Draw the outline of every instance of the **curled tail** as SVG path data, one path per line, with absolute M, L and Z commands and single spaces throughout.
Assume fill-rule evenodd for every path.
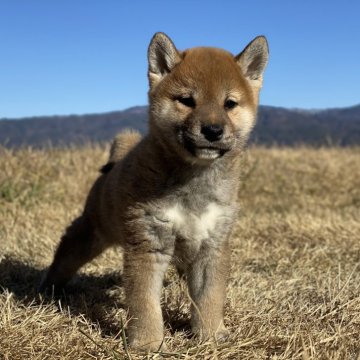
M 111 146 L 109 159 L 107 163 L 99 171 L 104 174 L 108 173 L 113 167 L 115 163 L 123 159 L 131 149 L 135 147 L 140 141 L 142 137 L 138 131 L 130 129 L 126 129 L 115 137 Z

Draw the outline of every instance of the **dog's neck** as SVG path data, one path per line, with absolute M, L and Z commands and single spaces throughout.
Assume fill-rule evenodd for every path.
M 241 155 L 241 151 L 227 154 L 222 157 L 207 163 L 206 165 L 193 162 L 189 162 L 181 158 L 178 154 L 169 152 L 149 134 L 144 139 L 145 153 L 149 156 L 138 159 L 142 162 L 142 167 L 146 167 L 150 169 L 147 173 L 149 177 L 153 178 L 155 182 L 164 186 L 189 187 L 196 192 L 214 192 L 214 189 L 221 189 L 225 192 L 233 193 L 237 189 L 239 182 Z

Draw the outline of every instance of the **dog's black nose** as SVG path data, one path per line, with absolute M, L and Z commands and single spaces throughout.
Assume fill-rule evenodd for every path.
M 211 142 L 216 141 L 221 139 L 223 135 L 223 127 L 222 125 L 212 124 L 210 125 L 203 125 L 201 129 L 201 132 L 207 140 Z

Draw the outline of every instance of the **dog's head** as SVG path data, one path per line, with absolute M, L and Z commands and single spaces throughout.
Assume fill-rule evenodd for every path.
M 206 164 L 228 153 L 234 153 L 239 150 L 246 141 L 255 121 L 259 93 L 262 83 L 262 75 L 268 60 L 268 46 L 265 37 L 261 36 L 254 39 L 239 55 L 235 56 L 224 50 L 204 47 L 193 48 L 182 52 L 178 51 L 169 37 L 163 33 L 156 33 L 151 41 L 148 52 L 149 70 L 148 74 L 150 85 L 149 97 L 150 103 L 150 131 L 158 141 L 187 161 Z

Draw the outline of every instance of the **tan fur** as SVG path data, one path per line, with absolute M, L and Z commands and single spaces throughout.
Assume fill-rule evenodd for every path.
M 116 162 L 122 160 L 129 151 L 131 149 L 138 143 L 140 142 L 141 138 L 141 134 L 134 130 L 130 129 L 126 129 L 121 133 L 116 136 L 113 142 L 111 147 L 110 152 L 109 162 Z
M 229 240 L 237 214 L 237 195 L 241 151 L 255 122 L 259 91 L 268 54 L 266 40 L 262 37 L 255 39 L 237 58 L 223 50 L 212 48 L 195 48 L 180 53 L 166 34 L 156 33 L 149 47 L 149 77 L 150 87 L 149 134 L 142 138 L 136 133 L 121 134 L 113 143 L 110 159 L 111 164 L 95 183 L 88 197 L 83 214 L 68 227 L 55 254 L 54 260 L 42 284 L 42 290 L 52 285 L 63 286 L 81 266 L 112 245 L 121 245 L 124 250 L 124 282 L 130 318 L 128 330 L 129 343 L 132 347 L 156 351 L 163 341 L 163 325 L 160 301 L 163 278 L 169 263 L 173 262 L 186 277 L 192 302 L 191 323 L 193 333 L 202 338 L 224 338 L 227 334 L 223 319 L 223 308 L 230 259 Z

